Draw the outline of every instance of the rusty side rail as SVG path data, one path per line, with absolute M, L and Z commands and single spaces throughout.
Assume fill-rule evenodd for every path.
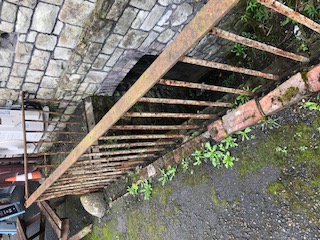
M 240 0 L 227 0 L 222 2 L 218 0 L 210 0 L 196 15 L 186 27 L 181 32 L 168 46 L 151 65 L 141 76 L 136 82 L 105 115 L 102 119 L 73 150 L 60 165 L 45 181 L 28 199 L 26 202 L 26 207 L 29 207 L 33 203 L 56 181 L 74 164 L 83 153 L 109 129 L 142 97 L 156 84 L 163 75 L 167 72 L 206 34 L 207 34 L 220 19 L 227 14 L 227 12 Z

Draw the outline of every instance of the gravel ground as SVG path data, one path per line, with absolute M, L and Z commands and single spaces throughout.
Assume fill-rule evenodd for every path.
M 239 146 L 231 150 L 231 154 L 239 158 L 238 162 L 230 169 L 221 168 L 216 170 L 209 161 L 205 161 L 199 166 L 191 166 L 185 173 L 180 165 L 175 178 L 163 187 L 155 178 L 152 184 L 153 191 L 151 200 L 145 201 L 141 197 L 126 195 L 113 202 L 105 217 L 95 221 L 94 232 L 85 239 L 291 239 L 320 239 L 319 205 L 320 165 L 318 142 L 320 138 L 320 133 L 317 129 L 320 125 L 319 113 L 305 109 L 301 109 L 296 105 L 278 114 L 272 118 L 279 118 L 280 128 L 266 129 L 262 130 L 260 126 L 253 127 L 250 134 L 255 135 L 255 139 L 244 141 L 239 140 Z M 286 153 L 276 152 L 277 147 L 285 149 Z

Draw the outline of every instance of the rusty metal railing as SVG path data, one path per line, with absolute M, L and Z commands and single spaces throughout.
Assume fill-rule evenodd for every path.
M 145 125 L 123 124 L 123 117 L 127 118 L 160 119 L 164 118 L 177 119 L 193 119 L 207 121 L 217 118 L 215 114 L 201 113 L 147 112 L 129 111 L 136 103 L 183 105 L 194 106 L 222 107 L 227 108 L 233 107 L 233 103 L 227 102 L 217 102 L 189 99 L 161 98 L 152 98 L 144 96 L 154 85 L 159 84 L 174 87 L 198 89 L 205 91 L 215 91 L 234 94 L 245 94 L 252 97 L 253 92 L 239 89 L 165 79 L 161 78 L 179 61 L 186 63 L 263 78 L 275 81 L 280 79 L 280 76 L 264 72 L 201 59 L 194 59 L 185 55 L 195 44 L 207 34 L 211 34 L 264 51 L 293 60 L 303 62 L 308 62 L 309 58 L 279 49 L 272 46 L 245 38 L 214 27 L 239 0 L 210 0 L 176 38 L 159 56 L 140 77 L 135 83 L 111 108 L 100 121 L 68 155 L 65 159 L 33 194 L 26 200 L 26 208 L 36 201 L 48 199 L 70 194 L 82 194 L 98 190 L 114 181 L 139 165 L 148 163 L 163 153 L 172 149 L 180 143 L 188 140 L 192 131 L 199 129 L 199 125 L 194 123 L 190 120 L 176 125 L 150 123 Z M 273 0 L 257 0 L 262 4 L 281 13 L 314 30 L 319 32 L 319 24 L 299 14 L 280 3 Z M 100 144 L 95 145 L 99 139 Z M 89 153 L 84 153 L 90 149 Z M 106 143 L 102 141 L 110 141 Z

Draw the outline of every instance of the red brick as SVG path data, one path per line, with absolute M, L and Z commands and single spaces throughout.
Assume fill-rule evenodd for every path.
M 268 94 L 260 100 L 260 104 L 263 111 L 266 115 L 270 115 L 275 113 L 280 110 L 295 103 L 303 98 L 307 91 L 307 87 L 300 73 L 297 73 L 275 89 Z
M 318 64 L 318 65 L 309 71 L 306 76 L 308 78 L 306 79 L 311 89 L 311 91 L 316 92 L 320 90 L 320 64 Z
M 227 133 L 223 126 L 222 120 L 217 120 L 209 125 L 208 126 L 208 130 L 211 137 L 213 139 L 217 142 L 221 141 L 221 140 L 229 135 Z
M 259 111 L 259 110 L 255 101 L 256 100 L 250 100 L 250 101 L 241 106 L 234 110 L 228 113 L 222 118 L 224 130 L 225 128 L 227 132 L 229 134 L 244 129 L 255 124 L 260 120 L 263 118 L 263 117 Z

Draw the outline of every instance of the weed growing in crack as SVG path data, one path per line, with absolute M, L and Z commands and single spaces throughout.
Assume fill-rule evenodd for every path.
M 181 165 L 184 173 L 185 172 L 188 170 L 189 166 L 189 158 L 183 158 L 181 161 Z
M 236 134 L 241 136 L 241 140 L 243 141 L 251 139 L 250 138 L 248 134 L 249 133 L 251 132 L 251 129 L 248 127 L 242 131 L 240 131 L 236 132 Z
M 144 200 L 150 200 L 151 198 L 152 190 L 153 190 L 152 188 L 151 181 L 145 180 L 142 183 L 141 181 L 141 185 L 140 194 L 141 192 L 144 198 Z
M 159 182 L 160 181 L 162 186 L 164 186 L 168 181 L 172 181 L 176 173 L 177 169 L 177 167 L 172 167 L 170 166 L 167 170 L 166 172 L 164 169 L 160 169 L 161 177 L 159 178 Z
M 132 195 L 134 196 L 138 194 L 139 185 L 135 183 L 131 184 L 133 185 L 127 187 L 127 192 Z
M 261 130 L 263 131 L 268 129 L 272 130 L 273 129 L 277 129 L 281 127 L 281 124 L 278 123 L 279 120 L 281 120 L 281 118 L 276 118 L 268 117 L 267 120 L 262 120 L 258 122 L 261 122 Z
M 288 152 L 287 147 L 283 147 L 277 146 L 275 150 L 276 150 L 276 152 L 284 155 L 287 156 Z
M 235 100 L 234 104 L 238 107 L 244 104 L 250 100 L 250 97 L 246 94 L 241 94 L 237 96 Z M 262 85 L 258 85 L 257 87 L 253 88 L 251 88 L 247 86 L 248 87 L 243 87 L 243 90 L 254 93 L 255 92 L 260 88 L 261 88 Z

